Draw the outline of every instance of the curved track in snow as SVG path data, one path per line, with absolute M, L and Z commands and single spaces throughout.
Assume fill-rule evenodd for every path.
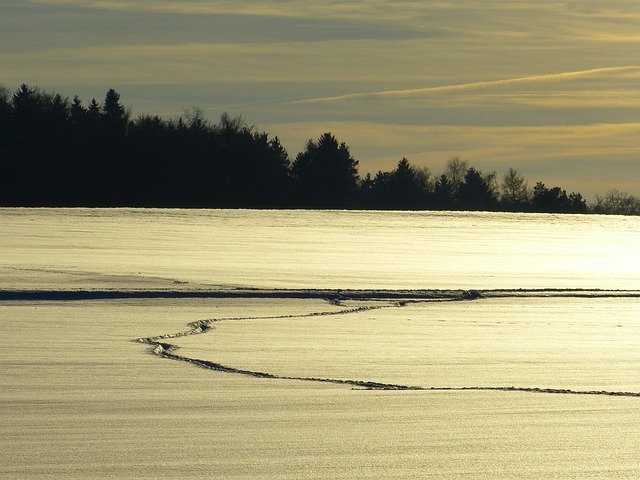
M 539 290 L 488 290 L 484 291 L 448 290 L 412 290 L 406 291 L 334 290 L 234 290 L 211 292 L 206 296 L 210 298 L 291 298 L 313 299 L 322 298 L 335 305 L 339 305 L 348 300 L 357 301 L 374 300 L 382 302 L 377 305 L 368 305 L 327 312 L 314 312 L 306 314 L 252 317 L 232 317 L 201 320 L 188 324 L 189 330 L 180 332 L 136 339 L 137 342 L 149 345 L 151 353 L 160 357 L 187 363 L 213 371 L 250 376 L 258 378 L 315 382 L 337 384 L 362 389 L 388 390 L 525 392 L 529 393 L 575 395 L 595 395 L 625 397 L 640 397 L 640 392 L 611 391 L 603 390 L 577 390 L 557 388 L 524 387 L 512 386 L 492 386 L 432 387 L 394 384 L 363 380 L 286 376 L 270 373 L 236 368 L 211 361 L 184 356 L 177 353 L 179 347 L 170 343 L 169 340 L 185 336 L 205 334 L 212 331 L 212 324 L 220 322 L 265 319 L 297 318 L 336 315 L 344 315 L 385 308 L 400 308 L 411 303 L 458 301 L 470 301 L 482 298 L 495 298 L 518 297 L 526 298 L 541 297 L 626 298 L 640 298 L 640 291 L 602 290 L 585 290 L 541 289 Z M 146 297 L 134 294 L 133 298 L 157 298 L 166 296 L 166 291 L 163 295 L 153 292 Z M 175 297 L 183 298 L 183 292 L 177 292 Z

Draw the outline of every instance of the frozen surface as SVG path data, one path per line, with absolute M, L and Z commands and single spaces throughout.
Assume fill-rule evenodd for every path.
M 222 478 L 229 479 L 530 478 L 640 478 L 640 367 L 640 264 L 640 219 L 620 217 L 482 214 L 470 213 L 183 211 L 173 210 L 74 210 L 0 209 L 0 290 L 6 293 L 0 305 L 0 478 L 34 479 L 143 478 Z M 375 298 L 375 290 L 505 289 L 481 299 L 452 301 Z M 150 353 L 154 346 L 134 340 L 160 337 L 178 355 L 249 372 L 265 372 L 277 379 L 205 368 Z M 369 390 L 355 384 L 316 382 L 314 378 L 373 382 L 421 387 L 426 390 Z M 125 298 L 72 301 L 61 292 L 122 292 Z M 369 289 L 367 299 L 317 295 L 318 289 Z M 57 291 L 52 300 L 9 300 L 6 292 Z M 188 292 L 232 292 L 242 286 L 243 297 L 181 298 Z M 128 292 L 166 292 L 167 298 L 126 298 Z M 276 289 L 303 292 L 298 298 L 282 298 Z M 517 289 L 555 289 L 531 297 Z M 196 325 L 207 326 L 201 333 L 180 337 Z M 466 387 L 506 388 L 499 390 L 470 390 Z M 595 299 L 586 289 L 601 289 Z
M 149 355 L 145 346 L 130 341 L 132 337 L 184 330 L 183 322 L 215 316 L 234 317 L 240 312 L 276 316 L 285 311 L 300 314 L 325 310 L 323 304 L 313 301 L 280 301 L 261 306 L 247 300 L 169 300 L 54 302 L 2 305 L 2 348 L 0 438 L 1 478 L 171 478 L 291 479 L 302 478 L 446 478 L 639 478 L 640 464 L 637 455 L 640 438 L 640 398 L 475 391 L 370 391 L 337 385 L 267 379 L 217 372 Z M 443 370 L 423 382 L 478 382 L 504 360 L 504 353 L 482 348 L 482 336 L 473 341 L 464 334 L 463 349 L 454 347 L 462 332 L 459 320 L 453 320 L 425 333 L 434 349 L 426 355 L 442 352 L 447 342 L 456 353 L 443 353 Z M 248 331 L 273 332 L 264 337 L 252 333 L 228 361 L 299 373 L 307 371 L 321 354 L 296 350 L 289 359 L 292 333 L 283 325 L 266 320 Z M 244 332 L 244 321 L 230 321 L 197 338 L 207 341 L 190 353 L 215 357 L 233 347 L 228 336 Z M 316 347 L 325 351 L 325 367 L 332 355 L 354 361 L 359 352 L 340 352 L 345 328 L 338 323 L 325 326 Z M 412 369 L 397 358 L 387 365 L 392 347 L 386 344 L 376 370 L 365 373 L 381 378 Z M 545 380 L 557 385 L 569 371 L 581 379 L 583 363 L 570 367 L 550 359 L 545 362 Z M 477 372 L 476 354 L 463 355 L 472 343 L 490 363 L 479 367 L 482 378 L 464 378 L 465 365 L 450 365 L 453 357 Z M 359 376 L 371 369 L 371 346 L 366 345 L 362 371 L 347 372 Z M 516 365 L 508 367 L 521 379 L 534 380 Z M 637 381 L 617 378 L 615 387 Z M 600 362 L 605 352 L 594 347 L 594 355 Z M 309 345 L 306 335 L 301 335 L 300 349 Z M 407 341 L 408 331 L 403 326 L 398 333 Z M 332 373 L 345 374 L 352 364 Z M 417 355 L 402 351 L 410 362 Z M 626 360 L 634 360 L 636 354 L 627 352 Z M 378 322 L 373 331 L 385 330 Z M 415 310 L 405 312 L 416 320 Z
M 409 212 L 186 210 L 0 209 L 0 243 L 3 253 L 0 259 L 1 288 L 56 288 L 62 285 L 80 288 L 147 288 L 150 283 L 169 288 L 190 281 L 190 287 L 230 285 L 269 288 L 337 288 L 432 289 L 461 288 L 487 289 L 504 288 L 578 288 L 639 289 L 640 279 L 640 217 L 505 214 L 474 212 Z
M 245 370 L 268 372 L 283 376 L 348 379 L 426 387 L 520 386 L 547 389 L 560 388 L 584 391 L 640 391 L 640 303 L 637 298 L 578 299 L 574 298 L 544 299 L 501 298 L 461 302 L 426 302 L 358 312 L 307 317 L 279 318 L 252 318 L 216 322 L 206 335 L 194 335 L 166 341 L 181 347 L 179 355 L 213 361 Z

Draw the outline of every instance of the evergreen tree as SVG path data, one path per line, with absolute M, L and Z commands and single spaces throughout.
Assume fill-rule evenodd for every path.
M 481 172 L 472 167 L 466 171 L 464 183 L 459 188 L 459 207 L 468 210 L 494 210 L 497 205 L 497 198 L 492 183 L 495 176 L 492 174 L 483 177 Z
M 532 203 L 533 208 L 535 212 L 558 213 L 582 213 L 586 211 L 586 203 L 580 194 L 573 193 L 568 196 L 565 190 L 559 187 L 547 188 L 542 182 L 538 182 L 533 190 Z
M 32 88 L 25 84 L 22 84 L 19 89 L 15 91 L 12 97 L 11 108 L 12 139 L 18 146 L 26 148 L 38 146 L 37 140 L 39 136 L 44 129 L 45 114 L 44 95 L 36 88 Z
M 397 166 L 390 176 L 387 202 L 389 207 L 397 209 L 422 209 L 426 208 L 428 202 L 429 190 L 428 180 L 429 176 L 428 171 L 417 169 L 411 165 L 405 157 L 399 161 Z
M 369 206 L 378 209 L 386 209 L 391 208 L 389 201 L 391 189 L 392 172 L 388 172 L 378 171 L 373 180 L 369 175 L 366 179 L 366 188 L 368 188 Z
M 11 136 L 11 103 L 10 99 L 11 95 L 10 91 L 0 84 L 0 167 L 2 167 L 2 159 L 6 158 L 9 152 L 9 144 Z
M 358 187 L 359 179 L 357 167 L 358 163 L 351 155 L 345 143 L 338 143 L 337 139 L 330 133 L 324 133 L 317 142 L 309 139 L 305 151 L 298 154 L 292 166 L 292 172 L 296 190 L 296 194 L 301 206 L 316 208 L 346 208 L 353 205 Z
M 129 115 L 121 104 L 120 101 L 120 95 L 115 90 L 111 89 L 106 93 L 104 105 L 101 112 L 108 140 L 110 143 L 122 141 L 129 121 Z
M 449 178 L 446 174 L 442 174 L 435 183 L 433 195 L 433 206 L 437 209 L 450 209 L 454 208 L 454 189 L 449 180 Z

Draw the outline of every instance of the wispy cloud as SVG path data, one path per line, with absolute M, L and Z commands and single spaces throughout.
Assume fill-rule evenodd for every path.
M 482 97 L 486 103 L 519 105 L 537 107 L 549 109 L 570 108 L 599 108 L 610 109 L 615 108 L 624 109 L 640 107 L 640 90 L 630 88 L 628 89 L 615 89 L 587 90 L 552 92 L 545 91 L 541 92 L 528 92 L 496 94 L 490 94 Z
M 217 83 L 254 84 L 258 82 L 294 82 L 351 85 L 355 82 L 362 82 L 363 76 L 389 82 L 395 75 L 379 69 L 380 63 L 389 61 L 410 62 L 410 56 L 422 55 L 424 48 L 419 40 L 383 41 L 366 40 L 333 40 L 308 44 L 304 42 L 251 43 L 195 42 L 172 44 L 147 43 L 76 45 L 59 48 L 47 48 L 26 52 L 0 52 L 0 64 L 12 66 L 2 71 L 2 81 L 12 84 L 19 84 L 26 81 L 53 84 L 84 82 L 91 84 L 134 84 L 147 83 L 152 84 L 178 82 L 186 84 L 201 83 Z M 421 70 L 415 69 L 410 75 L 425 77 L 429 68 L 427 64 Z M 357 70 L 352 68 L 354 58 L 361 59 Z M 396 48 L 405 49 L 403 54 L 394 53 Z
M 640 71 L 640 66 L 631 66 L 606 67 L 586 70 L 536 75 L 505 79 L 430 87 L 412 89 L 390 90 L 371 92 L 350 93 L 341 95 L 300 100 L 295 103 L 310 103 L 336 102 L 353 99 L 383 97 L 404 97 L 433 94 L 452 93 L 463 91 L 477 90 L 494 87 L 512 86 L 516 85 L 563 81 L 586 77 L 632 71 Z
M 413 2 L 405 2 L 401 7 L 392 9 L 397 13 L 389 12 L 388 4 L 381 0 L 338 1 L 314 3 L 300 0 L 280 0 L 276 2 L 267 0 L 224 0 L 213 2 L 206 0 L 189 0 L 185 1 L 167 0 L 26 0 L 31 4 L 55 6 L 69 6 L 105 10 L 158 12 L 184 14 L 237 14 L 256 15 L 268 17 L 278 16 L 283 17 L 299 17 L 316 18 L 320 16 L 328 18 L 344 17 L 355 18 L 375 18 L 374 12 L 386 11 L 390 13 L 386 19 L 400 15 L 404 16 L 408 15 L 407 8 L 414 9 Z

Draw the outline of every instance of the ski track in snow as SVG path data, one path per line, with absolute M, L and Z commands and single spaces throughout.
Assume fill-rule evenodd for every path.
M 181 332 L 137 339 L 134 341 L 152 346 L 149 352 L 160 357 L 188 363 L 213 371 L 250 376 L 258 378 L 314 382 L 347 385 L 355 389 L 378 390 L 460 391 L 487 391 L 574 395 L 594 395 L 624 397 L 640 397 L 640 392 L 633 392 L 598 390 L 577 390 L 557 388 L 524 387 L 512 386 L 494 386 L 430 387 L 383 383 L 373 381 L 311 377 L 284 376 L 271 373 L 240 369 L 205 360 L 183 356 L 175 352 L 180 348 L 166 341 L 185 336 L 204 334 L 212 331 L 212 324 L 229 321 L 281 319 L 337 315 L 345 315 L 386 308 L 400 308 L 411 303 L 454 301 L 469 301 L 482 298 L 531 297 L 640 298 L 640 291 L 602 290 L 541 289 L 537 290 L 435 291 L 324 291 L 319 290 L 289 291 L 246 290 L 228 292 L 224 294 L 219 292 L 211 296 L 219 296 L 265 298 L 322 298 L 334 305 L 344 305 L 342 301 L 379 301 L 384 303 L 377 305 L 368 305 L 327 312 L 314 312 L 305 314 L 291 315 L 244 317 L 231 317 L 201 320 L 189 323 L 190 330 Z

